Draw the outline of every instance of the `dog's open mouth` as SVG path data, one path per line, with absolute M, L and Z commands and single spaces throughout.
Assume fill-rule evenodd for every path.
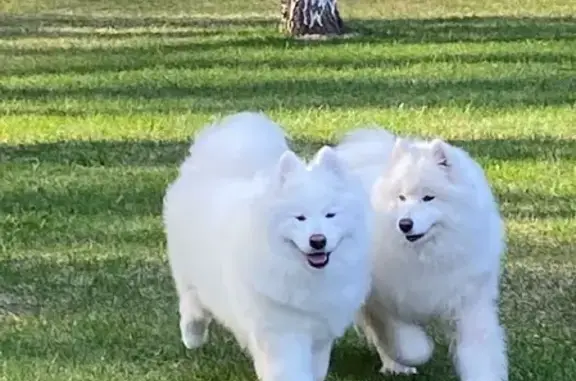
M 328 264 L 331 252 L 315 252 L 313 253 L 306 254 L 306 257 L 309 265 L 314 268 L 320 269 L 324 267 Z
M 421 234 L 415 234 L 405 235 L 406 239 L 411 242 L 414 242 L 422 238 L 425 234 L 423 233 Z

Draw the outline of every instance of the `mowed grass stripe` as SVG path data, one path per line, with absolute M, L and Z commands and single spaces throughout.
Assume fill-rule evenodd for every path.
M 462 142 L 470 141 L 472 150 L 477 141 L 486 146 L 472 153 L 495 152 L 511 158 L 520 153 L 523 159 L 553 157 L 559 152 L 562 159 L 569 160 L 574 157 L 571 153 L 576 138 L 573 127 L 573 107 L 569 106 L 522 107 L 493 110 L 448 107 L 436 108 L 421 107 L 416 109 L 403 107 L 376 109 L 368 107 L 358 110 L 335 109 L 331 107 L 315 108 L 310 107 L 303 110 L 271 110 L 267 113 L 284 126 L 301 149 L 306 151 L 326 142 L 334 141 L 351 128 L 365 125 L 378 124 L 400 134 L 411 134 L 429 137 L 437 136 Z M 0 142 L 6 149 L 0 150 L 0 156 L 14 151 L 9 147 L 21 144 L 41 144 L 35 149 L 40 157 L 52 156 L 55 150 L 62 148 L 55 157 L 68 156 L 70 151 L 81 156 L 94 154 L 100 141 L 122 149 L 121 153 L 111 149 L 107 157 L 120 157 L 125 154 L 130 158 L 141 151 L 143 156 L 158 155 L 163 158 L 167 148 L 172 156 L 172 145 L 182 147 L 189 144 L 195 131 L 220 116 L 225 115 L 226 111 L 215 113 L 193 112 L 187 103 L 184 111 L 160 101 L 157 109 L 151 110 L 149 101 L 139 109 L 122 108 L 120 103 L 111 110 L 87 112 L 83 110 L 70 110 L 58 103 L 52 108 L 31 108 L 22 102 L 14 102 L 19 114 L 0 118 Z M 95 141 L 96 148 L 89 148 L 94 143 L 82 143 L 87 140 Z M 42 144 L 52 144 L 63 140 L 64 144 L 48 146 Z M 23 155 L 28 155 L 26 148 Z

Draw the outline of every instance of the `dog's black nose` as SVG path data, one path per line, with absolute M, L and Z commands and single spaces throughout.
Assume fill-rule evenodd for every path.
M 399 220 L 398 225 L 399 229 L 404 233 L 407 233 L 411 231 L 413 227 L 413 220 L 409 218 L 403 218 Z
M 326 245 L 327 241 L 326 237 L 322 234 L 314 234 L 310 236 L 309 241 L 310 246 L 314 249 L 319 250 L 323 249 Z

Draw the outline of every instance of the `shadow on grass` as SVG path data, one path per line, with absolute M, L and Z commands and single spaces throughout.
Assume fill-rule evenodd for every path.
M 87 229 L 81 232 L 73 233 L 63 229 L 62 236 L 55 235 L 50 237 L 42 233 L 43 230 L 50 230 L 49 226 L 43 225 L 48 221 L 55 222 L 61 225 L 67 221 L 57 219 L 64 218 L 68 215 L 74 217 L 91 216 L 95 218 L 115 215 L 123 217 L 160 215 L 163 195 L 172 171 L 156 177 L 154 182 L 140 179 L 131 179 L 131 184 L 120 174 L 109 174 L 108 180 L 103 184 L 91 188 L 83 185 L 78 181 L 72 181 L 69 187 L 53 189 L 48 187 L 36 186 L 28 190 L 17 189 L 13 191 L 3 191 L 0 213 L 18 215 L 32 213 L 40 219 L 37 224 L 33 221 L 26 222 L 26 228 L 21 230 L 22 233 L 39 229 L 36 233 L 41 236 L 34 240 L 36 244 L 52 242 L 82 242 L 105 243 L 109 238 L 118 236 L 118 232 L 112 231 L 104 234 L 94 227 L 94 230 Z M 133 231 L 135 236 L 130 242 L 138 242 L 138 234 L 144 235 L 145 231 Z M 21 237 L 26 240 L 32 237 Z
M 0 162 L 30 164 L 54 164 L 90 167 L 140 166 L 172 166 L 176 168 L 185 157 L 192 141 L 154 141 L 150 140 L 136 141 L 100 141 L 78 140 L 47 143 L 13 145 L 0 142 Z M 573 160 L 576 149 L 576 140 L 544 137 L 535 137 L 524 139 L 488 139 L 466 140 L 450 140 L 449 142 L 467 150 L 473 157 L 501 161 L 528 160 L 532 161 L 553 160 Z M 290 139 L 290 145 L 298 152 L 310 152 L 318 149 L 325 144 L 333 145 L 335 141 L 327 141 L 306 137 Z
M 0 145 L 0 162 L 18 165 L 18 183 L 3 189 L 0 214 L 8 217 L 1 223 L 0 230 L 11 233 L 4 236 L 4 246 L 38 251 L 55 245 L 76 245 L 80 243 L 103 245 L 117 241 L 129 246 L 145 245 L 151 249 L 163 241 L 162 231 L 156 230 L 159 222 L 154 219 L 161 215 L 162 199 L 167 185 L 176 178 L 178 165 L 185 157 L 189 143 L 182 141 L 121 141 L 71 141 L 17 146 Z M 576 142 L 572 140 L 553 140 L 549 139 L 517 140 L 495 140 L 463 141 L 458 143 L 483 158 L 498 161 L 532 160 L 539 161 L 553 158 L 557 160 L 573 159 L 572 153 L 576 151 Z M 574 195 L 532 190 L 521 191 L 505 188 L 495 188 L 505 217 L 519 219 L 572 218 L 576 212 L 573 203 Z M 329 142 L 297 139 L 292 142 L 297 151 L 310 153 Z M 48 182 L 54 169 L 58 179 Z M 127 166 L 135 169 L 121 169 Z
M 572 286 L 574 282 L 572 278 L 576 272 L 574 265 L 562 272 L 562 262 L 558 261 L 556 268 L 538 264 L 531 266 L 512 265 L 508 267 L 504 273 L 502 284 L 501 318 L 507 333 L 511 377 L 518 379 L 545 380 L 541 375 L 543 362 L 561 364 L 571 359 L 571 354 L 564 352 L 570 348 L 574 331 L 569 327 L 570 321 L 576 318 L 576 313 L 570 300 L 576 297 L 576 291 Z M 361 341 L 349 340 L 334 350 L 331 370 L 337 377 L 353 380 L 372 378 L 379 368 L 380 362 L 374 349 L 368 347 Z M 446 338 L 436 332 L 433 336 L 437 344 L 431 361 L 420 367 L 418 375 L 403 377 L 408 380 L 457 380 Z M 535 258 L 550 249 L 536 239 L 527 237 L 520 242 L 513 239 L 510 245 L 510 256 L 515 257 L 521 251 L 524 258 Z M 561 368 L 549 371 L 562 379 L 565 373 Z M 568 252 L 574 249 L 574 244 L 565 243 L 564 251 Z M 393 380 L 399 377 L 391 375 L 382 379 Z
M 492 160 L 532 160 L 536 161 L 549 160 L 572 160 L 576 159 L 576 139 L 564 139 L 544 137 L 532 137 L 534 138 L 512 139 L 487 139 L 465 140 L 451 140 L 450 143 L 463 148 L 469 152 L 474 158 L 484 158 Z
M 512 191 L 508 190 L 504 191 L 500 191 L 496 190 L 497 196 L 501 206 L 501 210 L 504 216 L 508 218 L 521 219 L 537 219 L 558 218 L 567 219 L 576 217 L 576 205 L 573 204 L 576 197 L 576 193 L 564 195 L 546 194 L 530 190 L 520 191 Z
M 2 201 L 0 205 L 0 215 L 9 217 L 0 221 L 0 230 L 10 232 L 3 237 L 3 245 L 35 250 L 40 250 L 51 245 L 74 245 L 79 243 L 100 245 L 120 239 L 125 245 L 140 245 L 145 243 L 150 247 L 155 247 L 164 240 L 161 232 L 141 219 L 161 215 L 162 200 L 167 185 L 175 179 L 179 165 L 186 156 L 190 143 L 185 141 L 165 142 L 146 141 L 136 142 L 77 141 L 12 147 L 0 144 L 0 163 L 23 164 L 26 172 L 38 164 L 37 170 L 22 175 L 10 189 L 1 189 Z M 293 139 L 290 143 L 309 154 L 324 143 L 310 139 Z M 52 176 L 51 168 L 53 164 L 70 168 L 56 171 L 57 178 L 48 184 L 44 181 Z M 113 168 L 134 166 L 138 172 L 116 172 Z M 139 221 L 127 231 L 123 228 L 127 220 L 134 221 L 135 216 Z M 116 223 L 117 229 L 108 225 L 117 219 Z M 49 173 L 42 173 L 45 168 Z
M 122 363 L 135 364 L 147 370 L 168 363 L 172 372 L 183 370 L 178 363 L 184 360 L 194 367 L 196 376 L 202 380 L 204 373 L 218 369 L 219 379 L 230 379 L 228 372 L 239 371 L 251 376 L 251 364 L 233 343 L 231 336 L 220 329 L 215 330 L 212 340 L 205 348 L 194 352 L 183 351 L 178 335 L 177 302 L 167 264 L 159 259 L 138 260 L 127 253 L 122 257 L 105 259 L 75 256 L 50 260 L 41 256 L 22 259 L 0 259 L 0 286 L 2 290 L 25 298 L 26 294 L 33 294 L 38 302 L 38 310 L 45 324 L 27 324 L 0 337 L 0 344 L 5 351 L 6 359 L 32 358 L 52 360 L 60 364 Z M 576 289 L 572 287 L 575 271 L 574 267 L 565 267 L 562 271 L 543 264 L 532 266 L 510 266 L 504 276 L 502 311 L 504 321 L 510 336 L 511 373 L 518 379 L 536 380 L 532 376 L 546 359 L 571 364 L 568 353 L 572 347 L 568 334 L 569 327 L 576 317 L 572 304 L 576 297 Z M 379 379 L 377 354 L 351 332 L 334 350 L 331 372 L 342 380 Z M 440 374 L 453 380 L 453 372 L 444 344 L 438 346 L 433 361 L 422 367 L 418 379 L 437 380 Z M 536 238 L 510 243 L 511 256 L 515 257 L 518 250 L 528 250 L 528 257 L 536 258 L 550 248 Z M 549 368 L 553 379 L 561 379 L 556 372 L 562 372 L 565 367 L 555 366 Z M 545 345 L 541 343 L 543 337 L 554 345 Z M 109 242 L 110 248 L 121 242 Z
M 123 178 L 111 176 L 109 187 L 90 190 L 50 191 L 27 191 L 4 192 L 3 201 L 0 207 L 0 212 L 7 218 L 0 221 L 0 228 L 6 232 L 3 239 L 3 246 L 35 252 L 54 246 L 94 245 L 101 247 L 114 242 L 131 247 L 139 247 L 144 245 L 149 249 L 160 249 L 164 239 L 163 231 L 157 229 L 161 226 L 162 198 L 172 177 L 164 176 L 145 189 L 140 185 L 133 189 L 128 184 L 118 185 Z M 524 219 L 568 219 L 574 216 L 573 196 L 559 196 L 534 192 L 520 192 L 498 191 L 497 195 L 500 200 L 503 215 L 507 218 L 518 221 Z M 569 253 L 553 247 L 559 243 L 551 240 L 550 246 L 546 255 L 550 257 L 569 257 Z M 561 245 L 576 250 L 576 245 L 559 241 Z M 522 252 L 523 256 L 529 252 Z
M 375 349 L 370 346 L 363 338 L 354 338 L 344 341 L 338 344 L 333 351 L 330 370 L 335 375 L 337 380 L 364 380 L 369 379 L 392 380 L 396 379 L 399 375 L 389 375 L 385 376 L 379 373 L 381 363 Z M 447 351 L 447 346 L 442 343 L 436 346 L 434 355 L 431 361 L 419 367 L 419 374 L 411 376 L 407 375 L 399 376 L 406 381 L 429 380 L 436 380 L 441 374 L 443 380 L 457 380 L 454 376 L 452 366 Z M 352 333 L 347 335 L 352 338 L 356 333 Z
M 69 245 L 105 245 L 111 242 L 118 242 L 124 245 L 135 246 L 145 245 L 150 248 L 156 248 L 164 241 L 163 232 L 156 229 L 161 223 L 159 219 L 162 212 L 162 199 L 167 186 L 175 177 L 170 174 L 157 175 L 154 183 L 145 185 L 145 181 L 141 181 L 137 186 L 132 186 L 136 181 L 127 184 L 126 180 L 117 175 L 111 176 L 107 186 L 90 189 L 74 189 L 74 181 L 67 190 L 60 189 L 23 191 L 4 191 L 3 200 L 0 211 L 6 219 L 0 221 L 0 226 L 5 232 L 2 246 L 22 248 L 28 250 L 42 250 L 46 247 Z M 518 221 L 525 219 L 529 221 L 536 219 L 572 219 L 576 212 L 573 203 L 574 195 L 556 195 L 530 191 L 521 191 L 496 190 L 504 217 Z M 552 250 L 548 255 L 564 256 L 566 254 Z
M 386 55 L 364 57 L 360 59 L 356 56 L 347 53 L 339 57 L 326 57 L 320 58 L 304 53 L 300 55 L 286 54 L 286 48 L 294 53 L 299 50 L 299 46 L 287 44 L 270 57 L 246 58 L 242 56 L 235 57 L 224 55 L 213 57 L 204 57 L 192 54 L 194 50 L 192 44 L 145 46 L 134 48 L 87 49 L 71 48 L 58 52 L 39 50 L 32 52 L 13 50 L 14 56 L 22 58 L 31 58 L 28 62 L 20 60 L 9 62 L 0 68 L 0 75 L 11 76 L 20 76 L 50 74 L 103 74 L 121 71 L 133 71 L 149 69 L 178 69 L 187 70 L 224 69 L 255 70 L 264 68 L 273 69 L 313 68 L 339 70 L 388 68 L 390 69 L 423 64 L 476 64 L 481 63 L 506 64 L 513 63 L 525 65 L 533 63 L 567 65 L 576 64 L 576 54 L 560 53 L 541 53 L 537 52 L 467 53 L 449 54 L 443 53 L 401 57 Z
M 572 17 L 468 17 L 458 18 L 413 19 L 383 20 L 350 20 L 349 27 L 364 36 L 370 36 L 376 39 L 399 43 L 443 43 L 466 42 L 495 42 L 533 40 L 571 40 L 576 39 L 576 18 Z
M 150 140 L 138 141 L 79 141 L 60 141 L 52 143 L 44 143 L 25 145 L 8 145 L 0 142 L 0 161 L 18 163 L 52 163 L 64 165 L 74 165 L 90 167 L 133 166 L 153 166 L 174 165 L 175 168 L 185 157 L 192 141 L 154 141 Z
M 165 28 L 168 33 L 170 28 L 215 28 L 254 27 L 272 27 L 278 24 L 278 19 L 270 17 L 221 17 L 205 16 L 201 17 L 173 16 L 132 16 L 128 17 L 99 15 L 70 15 L 50 13 L 42 14 L 0 15 L 0 37 L 20 36 L 27 37 L 62 37 L 75 36 L 74 32 L 66 32 L 71 28 L 80 29 L 84 28 L 91 29 L 113 29 L 118 30 L 140 28 Z M 44 29 L 55 32 L 43 35 Z M 57 35 L 58 29 L 61 29 L 64 35 Z M 86 34 L 79 31 L 76 35 Z
M 87 37 L 93 39 L 117 39 L 132 37 L 148 37 L 154 46 L 148 48 L 141 46 L 66 46 L 53 46 L 26 48 L 0 47 L 0 53 L 22 56 L 41 56 L 44 60 L 52 57 L 65 56 L 69 59 L 84 54 L 86 59 L 110 55 L 124 55 L 124 61 L 131 57 L 137 57 L 148 51 L 157 51 L 159 60 L 169 53 L 183 52 L 198 53 L 227 48 L 278 49 L 294 49 L 313 46 L 331 46 L 373 43 L 440 43 L 542 40 L 576 40 L 576 18 L 473 18 L 373 20 L 350 20 L 351 28 L 360 30 L 359 36 L 343 39 L 319 40 L 295 40 L 260 29 L 250 31 L 249 26 L 271 27 L 276 22 L 271 19 L 233 19 L 227 20 L 209 19 L 175 19 L 165 18 L 137 19 L 99 18 L 92 24 L 85 19 L 73 17 L 64 21 L 53 20 L 48 17 L 45 21 L 39 16 L 31 16 L 28 22 L 26 17 L 6 16 L 0 19 L 0 38 L 37 37 Z M 226 38 L 204 40 L 193 38 L 219 35 Z M 206 29 L 179 30 L 170 28 L 203 27 Z M 135 28 L 166 28 L 153 30 L 125 30 Z M 109 28 L 99 32 L 82 28 Z M 64 29 L 69 27 L 81 28 L 76 30 Z M 194 66 L 194 59 L 187 63 Z M 9 74 L 5 68 L 2 73 Z
M 105 32 L 101 31 L 97 32 L 93 30 L 79 30 L 75 31 L 69 30 L 35 29 L 25 29 L 13 27 L 4 27 L 0 26 L 0 38 L 7 40 L 15 40 L 19 38 L 52 38 L 57 39 L 68 38 L 72 38 L 76 39 L 81 38 L 91 39 L 96 38 L 99 40 L 119 40 L 133 38 L 162 39 L 165 38 L 200 38 L 221 35 L 223 31 L 218 29 L 208 30 L 127 30 L 109 30 Z M 8 49 L 1 48 L 0 52 L 7 53 Z M 33 51 L 26 52 L 31 56 Z M 64 49 L 59 54 L 65 54 Z M 42 50 L 35 52 L 38 53 L 42 52 Z M 15 49 L 14 53 L 19 53 Z
M 52 363 L 66 365 L 81 363 L 85 365 L 98 364 L 114 367 L 131 368 L 130 364 L 138 364 L 138 370 L 153 371 L 166 365 L 173 374 L 190 373 L 190 367 L 195 367 L 194 375 L 200 379 L 213 379 L 214 369 L 219 369 L 218 374 L 226 379 L 236 379 L 229 374 L 236 372 L 251 374 L 250 364 L 237 345 L 229 346 L 233 339 L 219 327 L 211 331 L 211 342 L 202 349 L 195 351 L 185 351 L 179 338 L 177 298 L 169 272 L 167 263 L 152 258 L 148 260 L 135 260 L 133 256 L 102 260 L 86 257 L 81 259 L 77 253 L 73 258 L 51 261 L 38 257 L 21 260 L 0 260 L 0 287 L 13 295 L 33 294 L 37 304 L 36 308 L 48 324 L 32 325 L 0 337 L 0 344 L 10 358 L 44 360 L 49 359 Z
M 372 32 L 357 38 L 319 42 L 296 41 L 269 34 L 243 35 L 232 32 L 228 38 L 188 40 L 172 40 L 161 31 L 153 31 L 148 41 L 141 46 L 90 46 L 15 48 L 11 46 L 0 48 L 0 52 L 12 57 L 0 66 L 0 76 L 21 76 L 43 74 L 96 74 L 153 69 L 160 71 L 179 69 L 188 71 L 223 68 L 250 71 L 266 68 L 293 70 L 298 67 L 338 69 L 395 68 L 421 64 L 514 63 L 525 65 L 532 63 L 556 64 L 561 67 L 553 75 L 513 76 L 485 79 L 432 79 L 420 80 L 402 77 L 375 78 L 367 74 L 344 79 L 285 79 L 223 84 L 198 82 L 198 74 L 180 76 L 177 83 L 166 76 L 158 75 L 158 80 L 138 77 L 125 83 L 88 85 L 82 80 L 63 88 L 55 88 L 48 85 L 34 85 L 23 87 L 0 85 L 3 100 L 26 101 L 13 107 L 5 107 L 2 113 L 16 115 L 85 115 L 93 113 L 123 114 L 127 109 L 107 107 L 101 103 L 117 100 L 146 103 L 133 112 L 150 112 L 159 113 L 187 111 L 182 106 L 158 105 L 160 101 L 186 100 L 191 110 L 213 112 L 250 108 L 277 108 L 294 109 L 316 107 L 364 107 L 483 106 L 497 108 L 520 106 L 572 105 L 576 100 L 576 80 L 568 68 L 576 64 L 576 55 L 568 53 L 511 52 L 489 53 L 428 54 L 408 57 L 395 57 L 384 54 L 359 58 L 348 50 L 340 57 L 320 58 L 303 50 L 311 45 L 393 42 L 441 42 L 444 37 L 450 42 L 499 38 L 503 41 L 514 40 L 573 38 L 576 34 L 576 20 L 571 18 L 528 18 L 510 19 L 488 18 L 466 18 L 462 19 L 354 21 L 349 23 Z M 6 16 L 0 19 L 6 28 L 26 28 L 27 22 L 48 27 L 53 24 L 57 28 L 92 25 L 89 18 L 79 19 L 63 16 L 51 16 L 44 22 L 41 16 L 20 17 Z M 124 30 L 124 25 L 178 25 L 197 22 L 177 19 L 124 20 L 103 18 L 95 21 L 95 25 L 118 25 L 118 33 L 134 33 Z M 276 52 L 256 58 L 240 53 L 231 57 L 227 48 L 274 48 Z M 223 21 L 205 20 L 201 22 L 250 24 L 256 20 L 240 20 Z M 219 32 L 209 28 L 189 32 L 206 35 Z M 63 101 L 67 99 L 88 102 L 87 106 Z M 185 32 L 168 29 L 166 33 L 175 33 L 181 38 Z M 99 38 L 100 35 L 79 31 L 81 35 Z M 210 54 L 213 49 L 222 49 L 221 53 Z M 49 104 L 56 101 L 68 107 Z
M 162 250 L 161 245 L 164 241 L 160 218 L 162 211 L 162 199 L 168 184 L 174 177 L 164 174 L 156 177 L 154 183 L 145 185 L 144 180 L 134 186 L 135 181 L 128 182 L 119 176 L 111 176 L 107 186 L 93 189 L 75 189 L 73 182 L 67 190 L 29 191 L 16 190 L 4 192 L 0 212 L 7 218 L 0 221 L 0 228 L 6 232 L 3 239 L 3 246 L 32 251 L 40 251 L 53 246 L 83 246 L 94 245 L 101 247 L 114 242 L 130 247 L 139 247 L 143 245 L 149 249 Z M 504 217 L 516 220 L 553 219 L 568 219 L 574 216 L 573 196 L 561 196 L 532 192 L 513 192 L 505 190 L 497 192 Z M 567 253 L 552 247 L 558 243 L 552 242 L 547 256 L 567 257 Z M 576 250 L 576 245 L 570 244 L 572 250 Z
M 361 41 L 408 43 L 442 43 L 472 41 L 556 40 L 563 39 L 571 40 L 576 38 L 576 19 L 571 17 L 465 17 L 457 18 L 370 20 L 357 19 L 345 20 L 350 31 L 360 36 L 349 39 L 335 39 L 322 42 L 324 44 L 337 44 Z M 29 37 L 70 37 L 75 35 L 68 28 L 109 28 L 121 30 L 128 28 L 211 28 L 266 27 L 272 29 L 278 25 L 278 18 L 247 17 L 243 18 L 183 17 L 144 17 L 92 16 L 49 14 L 31 15 L 5 15 L 0 17 L 0 37 L 8 38 Z M 222 41 L 222 44 L 253 46 L 264 43 L 265 47 L 271 44 L 283 44 L 288 40 L 282 36 L 271 40 L 251 39 L 238 42 Z M 60 35 L 57 29 L 62 29 Z
M 376 78 L 366 75 L 351 79 L 297 79 L 261 80 L 250 83 L 242 82 L 229 84 L 195 83 L 195 77 L 182 78 L 176 83 L 166 76 L 155 83 L 131 83 L 113 85 L 91 86 L 79 84 L 72 87 L 52 88 L 48 85 L 20 87 L 0 86 L 0 92 L 5 100 L 14 100 L 32 104 L 31 108 L 21 106 L 3 111 L 6 115 L 67 113 L 76 114 L 104 113 L 109 114 L 126 113 L 126 109 L 119 107 L 113 109 L 107 108 L 106 103 L 129 102 L 138 105 L 137 112 L 174 112 L 178 111 L 227 112 L 245 109 L 298 109 L 314 107 L 352 108 L 375 107 L 485 107 L 499 109 L 521 106 L 571 105 L 576 102 L 576 78 L 571 76 L 545 75 L 523 77 L 513 76 L 490 79 L 436 79 L 416 80 L 403 77 Z M 81 101 L 78 105 L 67 106 L 66 111 L 53 107 L 53 103 L 70 99 Z M 184 100 L 191 106 L 181 106 Z

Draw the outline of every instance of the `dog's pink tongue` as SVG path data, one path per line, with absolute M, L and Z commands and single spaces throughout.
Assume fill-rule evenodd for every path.
M 316 254 L 314 255 L 309 255 L 308 258 L 309 261 L 314 264 L 323 264 L 327 259 L 327 255 L 325 254 Z

